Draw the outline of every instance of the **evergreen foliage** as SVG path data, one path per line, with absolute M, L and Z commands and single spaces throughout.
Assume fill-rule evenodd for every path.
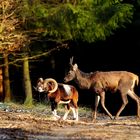
M 48 2 L 39 0 L 38 0 L 31 1 L 26 1 L 26 4 L 24 3 L 25 8 L 24 9 L 25 12 L 23 12 L 25 17 L 27 21 L 27 28 L 37 29 L 41 32 L 41 36 L 45 36 L 49 40 L 59 41 L 64 42 L 62 41 L 79 40 L 89 42 L 94 42 L 98 40 L 102 40 L 106 39 L 106 37 L 111 35 L 112 34 L 114 30 L 118 29 L 120 27 L 125 27 L 126 22 L 127 23 L 131 23 L 131 18 L 132 20 L 134 10 L 133 5 L 124 3 L 122 3 L 122 0 L 85 0 L 77 1 L 76 5 L 73 5 L 73 4 L 69 2 L 63 3 L 56 1 L 52 2 Z

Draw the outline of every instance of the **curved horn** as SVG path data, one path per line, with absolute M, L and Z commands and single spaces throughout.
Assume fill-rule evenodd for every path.
M 48 91 L 50 93 L 52 93 L 56 91 L 58 87 L 58 84 L 56 80 L 51 78 L 48 78 L 44 80 L 44 87 L 50 82 L 54 84 L 54 88 L 53 89 Z

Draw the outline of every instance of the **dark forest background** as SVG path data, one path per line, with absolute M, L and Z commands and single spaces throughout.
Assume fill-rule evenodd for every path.
M 135 9 L 133 17 L 132 22 L 128 23 L 126 22 L 123 28 L 121 27 L 113 31 L 113 34 L 107 36 L 104 40 L 100 39 L 95 41 L 86 41 L 82 40 L 74 41 L 69 38 L 66 38 L 66 42 L 69 46 L 59 49 L 55 50 L 45 56 L 42 56 L 36 59 L 30 59 L 29 63 L 30 65 L 30 76 L 32 87 L 33 101 L 40 103 L 47 103 L 46 95 L 41 95 L 34 90 L 33 86 L 36 86 L 37 79 L 40 77 L 47 78 L 52 78 L 56 79 L 60 83 L 64 83 L 63 79 L 66 73 L 69 69 L 69 62 L 71 57 L 74 56 L 74 63 L 77 63 L 80 70 L 84 72 L 105 71 L 117 71 L 121 70 L 128 71 L 132 72 L 140 76 L 140 61 L 139 57 L 140 39 L 140 9 L 137 3 L 135 7 L 135 1 L 132 0 L 131 2 L 125 0 L 121 3 L 129 3 L 134 5 Z M 16 102 L 24 102 L 23 96 L 26 96 L 24 92 L 23 85 L 23 73 L 22 66 L 17 64 L 18 65 L 10 65 L 9 67 L 11 90 L 13 98 Z M 39 38 L 30 43 L 29 46 L 34 51 L 29 52 L 29 56 L 33 56 L 35 52 L 41 52 L 44 46 L 47 48 L 45 51 L 53 46 L 52 48 L 57 46 L 57 43 L 54 41 L 53 43 L 44 38 L 49 36 L 46 35 L 45 37 Z M 68 83 L 76 86 L 79 92 L 79 105 L 84 106 L 90 107 L 94 108 L 94 95 L 87 90 L 83 90 L 79 89 L 75 83 L 72 81 Z M 114 114 L 116 113 L 122 102 L 119 93 L 114 93 L 112 94 L 108 92 L 106 95 L 106 105 L 109 110 Z M 121 115 L 129 115 L 136 114 L 136 104 L 133 100 L 129 98 L 129 102 L 127 106 Z M 135 91 L 138 96 L 140 96 L 140 83 L 139 86 L 135 88 Z M 31 20 L 27 13 L 26 17 L 33 25 L 31 17 Z M 14 54 L 14 58 L 17 54 L 17 58 L 20 58 L 21 52 L 19 54 L 17 53 Z M 102 112 L 102 107 L 99 106 L 99 111 Z M 48 18 L 48 22 L 53 22 Z M 13 58 L 12 54 L 9 58 Z M 45 17 L 41 22 L 46 23 L 42 21 L 47 17 Z M 36 35 L 36 34 L 31 34 L 31 36 Z M 36 22 L 38 24 L 38 18 Z M 50 26 L 46 26 L 47 29 Z M 23 52 L 26 53 L 25 49 Z M 39 37 L 38 32 L 36 32 Z M 36 47 L 38 49 L 33 49 Z M 63 44 L 64 42 L 60 42 Z
M 30 75 L 31 77 L 32 86 L 36 86 L 36 82 L 39 77 L 47 78 L 51 77 L 57 80 L 58 82 L 63 83 L 63 79 L 65 75 L 69 68 L 69 61 L 72 56 L 74 56 L 74 63 L 77 63 L 80 69 L 85 72 L 97 71 L 116 71 L 120 70 L 129 71 L 139 75 L 140 77 L 140 60 L 139 55 L 140 57 L 139 51 L 140 41 L 139 37 L 140 33 L 140 25 L 137 25 L 134 20 L 132 24 L 128 25 L 124 28 L 117 31 L 112 36 L 107 38 L 107 40 L 103 41 L 99 41 L 95 43 L 91 44 L 83 43 L 79 43 L 71 44 L 70 48 L 63 49 L 59 51 L 53 52 L 47 57 L 44 57 L 38 61 L 34 62 L 30 61 L 31 67 Z M 18 69 L 12 66 L 11 71 L 14 73 L 11 75 L 11 81 L 14 88 L 16 87 L 16 89 L 12 89 L 19 95 L 13 95 L 17 97 L 17 101 L 23 94 L 21 85 L 22 85 L 21 71 Z M 73 82 L 68 83 L 76 86 L 79 92 L 79 105 L 91 107 L 94 107 L 94 95 L 87 90 L 82 90 L 77 87 L 77 85 Z M 107 92 L 106 97 L 106 104 L 108 109 L 115 114 L 122 102 L 119 93 L 112 94 Z M 129 102 L 126 108 L 122 114 L 125 115 L 132 115 L 136 114 L 136 103 L 132 99 L 128 97 Z M 33 96 L 36 101 L 40 102 L 38 94 L 33 90 Z M 135 87 L 135 91 L 138 96 L 140 96 L 140 84 L 139 87 Z M 44 95 L 41 96 L 41 101 L 45 103 L 47 102 Z M 99 105 L 99 111 L 103 111 Z M 12 79 L 13 75 L 14 79 Z M 18 94 L 21 93 L 21 95 Z

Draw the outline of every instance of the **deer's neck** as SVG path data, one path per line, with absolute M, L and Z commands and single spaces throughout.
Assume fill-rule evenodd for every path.
M 76 73 L 76 77 L 75 81 L 79 86 L 81 89 L 89 89 L 91 85 L 90 78 L 90 74 L 89 73 L 85 73 L 79 70 L 77 70 Z

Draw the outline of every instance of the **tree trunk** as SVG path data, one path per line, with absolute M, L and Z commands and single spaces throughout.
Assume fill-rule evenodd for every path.
M 3 74 L 3 79 L 4 87 L 3 85 L 5 95 L 4 100 L 4 102 L 11 102 L 11 92 L 10 87 L 9 72 L 9 66 L 8 61 L 9 63 L 8 58 L 8 54 L 3 54 L 4 65 Z
M 28 106 L 31 106 L 32 104 L 32 91 L 30 77 L 29 68 L 29 64 L 28 57 L 25 57 L 23 61 L 23 83 L 25 91 L 25 97 L 26 95 L 24 104 Z
M 3 91 L 3 71 L 1 67 L 0 68 L 0 101 L 3 101 L 4 96 Z

